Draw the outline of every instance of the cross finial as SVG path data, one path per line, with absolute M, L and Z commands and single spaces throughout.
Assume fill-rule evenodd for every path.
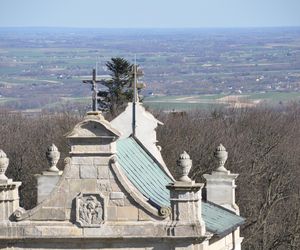
M 93 69 L 92 74 L 92 80 L 85 80 L 81 81 L 84 83 L 88 83 L 92 85 L 92 109 L 93 111 L 97 111 L 97 92 L 98 94 L 97 85 L 95 84 L 103 82 L 101 81 L 97 81 L 96 78 L 96 69 Z

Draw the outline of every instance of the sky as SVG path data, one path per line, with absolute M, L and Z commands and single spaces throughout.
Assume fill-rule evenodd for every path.
M 26 26 L 35 27 L 77 27 L 84 28 L 88 27 L 93 28 L 192 28 L 233 27 L 267 27 L 300 26 L 300 0 L 138 0 L 25 0 L 0 0 L 0 27 L 22 27 Z

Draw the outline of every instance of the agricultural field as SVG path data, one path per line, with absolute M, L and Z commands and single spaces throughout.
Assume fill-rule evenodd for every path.
M 186 96 L 157 96 L 149 97 L 145 98 L 144 103 L 146 107 L 147 105 L 150 109 L 161 110 L 168 112 L 175 111 L 180 111 L 202 109 L 234 108 L 250 108 L 262 106 L 271 106 L 276 107 L 276 106 L 288 104 L 294 102 L 300 102 L 300 93 L 294 92 L 289 93 L 279 92 L 271 92 L 267 93 L 263 93 L 241 94 L 237 95 L 213 94 L 200 95 Z
M 123 57 L 132 62 L 136 54 L 138 64 L 142 67 L 145 74 L 143 80 L 147 86 L 143 91 L 142 95 L 146 97 L 145 102 L 153 108 L 178 109 L 210 108 L 212 106 L 234 106 L 249 107 L 264 103 L 264 100 L 273 105 L 282 101 L 289 100 L 300 91 L 300 28 L 223 29 L 111 29 L 87 29 L 21 28 L 0 28 L 0 106 L 14 110 L 51 109 L 64 105 L 87 105 L 90 94 L 90 87 L 82 84 L 82 80 L 91 77 L 92 68 L 97 68 L 98 76 L 107 76 L 108 72 L 104 64 L 113 57 Z M 285 98 L 283 92 L 287 93 Z

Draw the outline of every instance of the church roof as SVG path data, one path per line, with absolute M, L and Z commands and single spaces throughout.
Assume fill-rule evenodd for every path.
M 117 142 L 117 157 L 121 167 L 127 177 L 131 182 L 148 200 L 150 204 L 157 208 L 166 207 L 170 207 L 170 195 L 169 190 L 165 187 L 169 184 L 173 182 L 157 161 L 150 154 L 134 137 L 129 137 L 124 139 L 119 139 Z M 213 203 L 202 201 L 202 216 L 208 231 L 218 235 L 222 235 L 233 230 L 244 222 L 245 219 L 224 208 Z
M 166 187 L 166 185 L 174 181 L 167 175 L 156 161 L 150 155 L 132 136 L 128 138 L 117 140 L 117 153 L 118 161 L 123 170 L 127 177 L 134 185 L 149 201 L 153 205 L 159 207 L 170 207 L 169 191 Z
M 242 224 L 244 224 L 245 220 L 243 217 L 237 215 L 231 211 L 227 209 L 215 204 L 210 202 L 206 202 L 202 201 L 202 216 L 206 226 L 207 230 L 215 234 L 220 235 L 224 235 L 232 231 Z

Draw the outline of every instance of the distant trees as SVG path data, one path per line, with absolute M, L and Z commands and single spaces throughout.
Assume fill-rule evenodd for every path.
M 158 118 L 165 124 L 158 129 L 158 137 L 159 143 L 162 147 L 162 153 L 168 167 L 173 168 L 180 153 L 185 150 L 189 153 L 193 161 L 193 168 L 191 172 L 191 178 L 203 183 L 202 175 L 211 171 L 216 168 L 213 152 L 218 143 L 223 143 L 229 154 L 226 166 L 231 172 L 240 174 L 237 180 L 237 203 L 240 207 L 241 215 L 246 218 L 246 224 L 242 227 L 243 249 L 284 250 L 288 249 L 295 250 L 300 249 L 300 157 L 300 104 L 288 106 L 277 110 L 268 108 L 248 109 L 215 110 L 212 112 L 202 111 L 173 114 L 157 113 Z M 6 152 L 10 160 L 7 176 L 23 183 L 20 190 L 21 198 L 21 205 L 28 209 L 34 207 L 36 200 L 34 175 L 48 168 L 46 162 L 45 153 L 47 146 L 54 142 L 62 153 L 59 163 L 62 167 L 63 158 L 68 155 L 69 150 L 63 135 L 75 125 L 81 118 L 71 114 L 43 115 L 36 117 L 27 117 L 23 115 L 0 112 L 0 148 Z
M 52 114 L 47 114 L 32 116 L 27 116 L 20 113 L 11 113 L 0 109 L 0 148 L 6 153 L 10 160 L 9 166 L 7 170 L 7 177 L 23 182 L 20 188 L 20 203 L 22 207 L 31 208 L 35 206 L 36 202 L 36 181 L 34 175 L 40 173 L 48 168 L 45 154 L 47 147 L 53 143 L 55 143 L 61 153 L 61 159 L 59 162 L 59 167 L 62 168 L 63 164 L 63 159 L 68 155 L 69 151 L 65 137 L 63 135 L 70 130 L 81 118 L 70 113 Z
M 179 154 L 184 150 L 189 153 L 193 161 L 193 168 L 191 172 L 191 178 L 203 182 L 202 174 L 211 172 L 216 166 L 213 153 L 216 146 L 221 143 L 226 147 L 229 154 L 226 166 L 231 172 L 240 174 L 237 180 L 237 203 L 240 208 L 241 215 L 246 218 L 246 224 L 242 227 L 243 249 L 248 250 L 256 249 L 269 250 L 279 249 L 283 250 L 290 249 L 295 250 L 300 248 L 300 184 L 299 180 L 300 172 L 300 146 L 299 142 L 300 134 L 300 105 L 291 105 L 278 110 L 267 108 L 222 110 L 211 112 L 191 112 L 184 115 L 165 114 L 160 113 L 159 118 L 165 125 L 158 129 L 158 137 L 167 166 L 172 167 Z

